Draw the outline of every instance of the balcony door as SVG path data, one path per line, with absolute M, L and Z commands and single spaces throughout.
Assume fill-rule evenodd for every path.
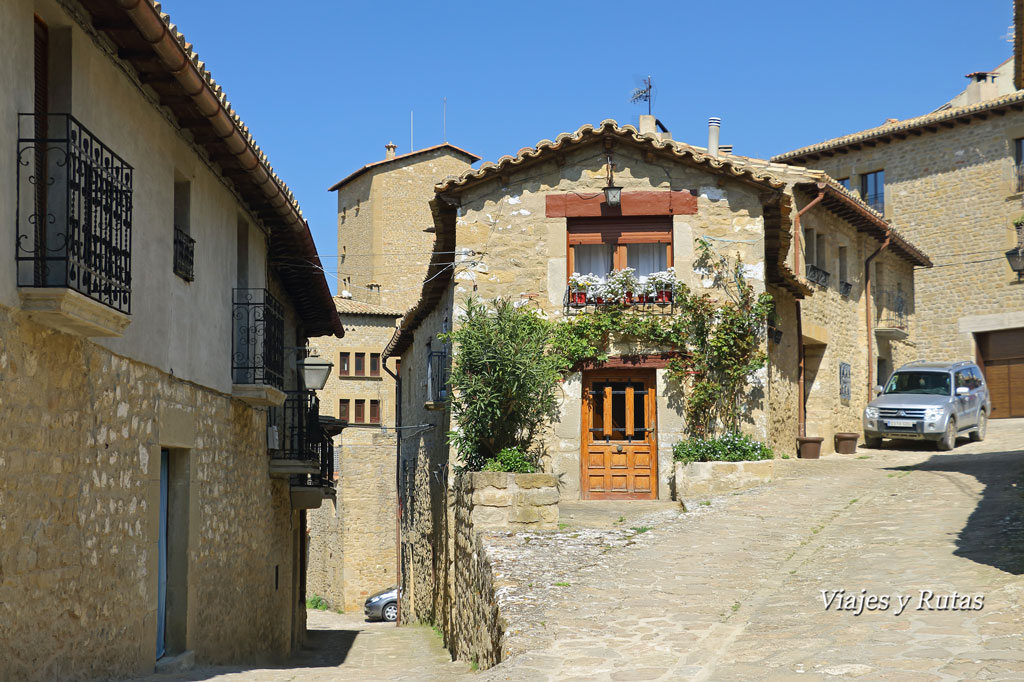
M 653 370 L 596 371 L 584 372 L 584 386 L 582 406 L 581 490 L 584 499 L 657 499 L 657 464 L 655 374 Z

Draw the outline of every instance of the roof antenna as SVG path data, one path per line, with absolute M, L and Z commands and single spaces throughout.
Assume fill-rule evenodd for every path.
M 443 96 L 443 141 L 447 144 L 446 123 L 446 118 L 447 98 Z
M 649 76 L 643 80 L 645 87 L 634 89 L 630 100 L 632 104 L 645 101 L 648 103 L 648 114 L 651 115 L 651 101 L 652 83 L 651 76 Z

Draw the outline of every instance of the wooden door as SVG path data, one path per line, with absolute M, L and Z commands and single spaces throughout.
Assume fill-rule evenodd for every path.
M 991 418 L 1024 417 L 1024 329 L 1012 329 L 989 332 L 978 336 L 978 346 L 983 362 L 983 369 L 989 389 L 992 406 Z
M 597 371 L 584 373 L 582 419 L 581 486 L 583 499 L 657 499 L 656 405 L 654 371 Z

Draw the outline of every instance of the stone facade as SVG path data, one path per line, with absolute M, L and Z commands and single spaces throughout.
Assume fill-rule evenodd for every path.
M 851 188 L 859 188 L 862 174 L 884 170 L 884 212 L 897 228 L 934 259 L 935 268 L 916 271 L 914 339 L 917 346 L 910 358 L 938 361 L 973 360 L 976 356 L 975 334 L 998 329 L 1024 328 L 1024 298 L 1003 253 L 1018 243 L 1012 220 L 1021 215 L 1022 194 L 1018 191 L 1014 140 L 1024 137 L 1024 112 L 1008 104 L 992 113 L 929 125 L 927 116 L 908 133 L 883 138 L 870 145 L 825 143 L 827 154 L 798 151 L 781 155 L 778 159 L 822 169 L 837 178 L 849 178 Z M 957 110 L 943 112 L 951 117 Z
M 731 462 L 675 462 L 674 471 L 674 480 L 675 498 L 685 505 L 687 501 L 704 498 L 758 486 L 771 481 L 774 476 L 775 460 Z
M 86 5 L 58 0 L 14 0 L 0 4 L 0 24 L 6 28 L 0 63 L 0 140 L 9 152 L 0 157 L 0 401 L 0 679 L 53 682 L 145 674 L 179 653 L 200 663 L 242 664 L 283 659 L 304 641 L 305 515 L 293 508 L 293 484 L 322 497 L 326 487 L 315 473 L 271 476 L 271 455 L 284 452 L 269 439 L 271 419 L 286 429 L 280 403 L 299 386 L 293 349 L 305 345 L 306 335 L 342 332 L 324 277 L 312 268 L 279 269 L 268 258 L 271 250 L 307 264 L 316 258 L 310 234 L 293 199 L 213 85 L 186 41 L 152 3 L 139 3 L 130 10 L 105 5 L 100 18 Z M 250 289 L 274 297 L 279 325 L 239 325 L 233 289 Z M 224 174 L 214 143 L 195 130 L 214 119 L 230 128 L 226 138 L 251 171 Z M 131 50 L 118 53 L 119 40 L 143 39 L 136 26 L 152 21 L 163 37 L 143 70 L 155 78 L 144 85 Z M 277 376 L 260 381 L 244 372 L 234 350 L 248 344 L 275 353 L 282 363 L 259 362 Z M 190 96 L 201 97 L 217 112 L 193 120 L 173 115 Z M 34 192 L 37 187 L 56 187 L 79 201 L 64 203 Z M 99 156 L 104 164 L 88 182 L 74 176 Z M 45 205 L 45 222 L 65 231 L 40 235 L 36 214 Z M 75 262 L 76 249 L 61 250 L 52 238 L 65 239 L 88 255 L 84 262 Z M 111 281 L 129 294 L 115 301 L 106 296 Z M 47 110 L 47 152 L 36 141 Z M 133 170 L 116 176 L 114 154 Z M 188 95 L 170 91 L 193 76 Z M 56 163 L 78 151 L 76 164 Z M 171 71 L 163 60 L 185 59 Z M 128 267 L 106 266 L 124 256 Z M 47 72 L 35 71 L 46 54 Z

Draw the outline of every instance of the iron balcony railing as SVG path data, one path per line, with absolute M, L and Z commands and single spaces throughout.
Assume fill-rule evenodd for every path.
M 840 294 L 844 297 L 849 297 L 852 292 L 852 283 L 845 281 L 840 281 Z
M 283 408 L 284 436 L 281 449 L 275 458 L 305 462 L 319 469 L 319 474 L 300 474 L 291 476 L 291 485 L 332 485 L 334 469 L 334 456 L 332 439 L 328 431 L 322 427 L 319 411 L 319 401 L 314 391 L 288 391 Z
M 427 391 L 430 402 L 445 402 L 448 397 L 448 356 L 446 350 L 429 352 L 427 370 Z
M 122 313 L 130 313 L 131 273 L 132 168 L 79 122 L 68 114 L 35 115 L 19 113 L 19 134 L 17 146 L 16 262 L 18 287 L 67 287 Z
M 807 279 L 824 287 L 828 286 L 830 279 L 830 273 L 827 271 L 813 264 L 806 264 L 806 275 Z
M 907 330 L 907 302 L 902 291 L 881 291 L 876 294 L 877 327 L 882 328 Z
M 232 359 L 233 384 L 265 384 L 283 390 L 284 384 L 284 317 L 282 304 L 265 289 L 251 288 L 233 289 L 232 313 L 232 332 L 233 336 Z
M 884 213 L 884 195 L 883 191 L 878 193 L 868 193 L 863 196 L 863 200 L 866 204 L 879 213 Z
M 595 312 L 600 309 L 618 306 L 628 308 L 633 311 L 653 314 L 670 315 L 674 314 L 674 296 L 672 291 L 664 291 L 646 295 L 629 295 L 617 298 L 606 297 L 589 291 L 574 289 L 572 285 L 567 285 L 563 300 L 563 306 L 565 315 L 576 315 Z
M 173 270 L 176 275 L 190 282 L 194 280 L 194 250 L 195 240 L 179 228 L 175 227 L 174 230 L 173 258 Z

